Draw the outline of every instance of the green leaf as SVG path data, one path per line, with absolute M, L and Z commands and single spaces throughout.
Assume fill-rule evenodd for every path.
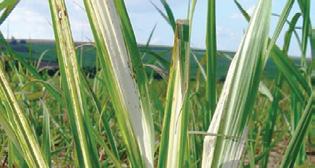
M 175 37 L 173 50 L 172 57 L 172 65 L 170 69 L 170 73 L 168 81 L 167 95 L 166 100 L 166 107 L 165 107 L 161 140 L 160 145 L 159 156 L 159 160 L 158 167 L 163 168 L 184 167 L 185 150 L 187 136 L 188 120 L 188 109 L 189 85 L 190 78 L 189 77 L 190 54 L 189 31 L 189 25 L 188 21 L 178 20 L 176 26 Z
M 1 126 L 5 127 L 5 130 L 12 142 L 15 142 L 15 146 L 20 148 L 22 154 L 29 167 L 48 167 L 47 162 L 42 153 L 40 149 L 39 144 L 33 131 L 25 114 L 21 108 L 16 98 L 2 69 L 2 65 L 0 63 L 0 103 L 1 101 L 0 108 L 1 109 L 0 116 Z
M 233 141 L 224 138 L 224 136 L 209 136 L 205 137 L 204 141 L 202 163 L 202 168 L 216 168 L 229 163 L 240 161 L 243 149 L 242 145 L 240 143 L 248 120 L 253 107 L 258 89 L 261 74 L 264 68 L 264 61 L 268 56 L 266 53 L 269 26 L 269 22 L 271 14 L 271 0 L 260 0 L 257 6 L 250 22 L 249 27 L 241 44 L 230 66 L 225 83 L 212 120 L 208 132 L 219 135 L 226 135 L 238 138 Z
M 15 7 L 20 1 L 21 0 L 3 0 L 0 4 L 0 12 L 2 12 L 0 18 L 0 25 L 2 24 L 13 10 Z M 5 9 L 4 10 L 4 11 L 1 10 Z
M 302 13 L 296 13 L 292 19 L 289 25 L 289 30 L 286 32 L 285 37 L 283 48 L 283 52 L 287 54 L 290 46 L 292 34 L 295 30 L 295 28 L 299 18 L 300 18 L 301 14 Z
M 45 102 L 41 101 L 43 108 L 43 128 L 42 133 L 43 131 L 42 140 L 42 149 L 43 153 L 46 157 L 48 162 L 49 167 L 51 167 L 51 142 L 50 127 L 51 129 L 50 122 L 50 116 L 48 111 L 48 107 L 46 106 Z
M 286 79 L 290 87 L 300 100 L 303 101 L 305 100 L 304 96 L 304 92 L 310 96 L 311 92 L 311 89 L 307 82 L 301 74 L 300 72 L 299 74 L 299 69 L 290 61 L 287 55 L 287 53 L 284 53 L 275 43 L 280 31 L 282 28 L 287 17 L 289 12 L 288 12 L 291 8 L 292 7 L 291 2 L 293 0 L 288 0 L 286 4 L 286 8 L 284 8 L 282 12 L 279 20 L 282 20 L 277 24 L 277 28 L 274 35 L 273 36 L 273 40 L 269 39 L 268 53 L 270 53 L 271 57 L 277 68 L 284 76 Z M 239 3 L 239 5 L 238 6 L 244 16 L 248 20 L 250 19 L 249 16 Z M 271 45 L 273 42 L 273 46 Z
M 306 58 L 308 42 L 309 38 L 309 33 L 312 27 L 311 28 L 310 13 L 310 0 L 299 0 L 297 1 L 302 12 L 303 19 L 302 34 L 302 51 L 301 64 L 305 72 L 307 69 L 307 62 Z
M 209 125 L 215 110 L 217 101 L 216 77 L 217 52 L 216 29 L 215 0 L 208 0 L 208 7 L 207 26 L 206 47 L 206 51 L 207 65 L 206 63 L 207 71 L 206 90 L 207 108 L 207 112 L 205 116 L 208 122 L 205 122 L 206 126 Z
M 152 110 L 150 99 L 150 95 L 148 91 L 146 75 L 140 57 L 135 38 L 123 0 L 110 0 L 105 2 L 101 0 L 94 1 L 86 0 L 84 2 L 93 32 L 99 54 L 100 62 L 102 66 L 106 84 L 107 90 L 110 96 L 120 130 L 122 135 L 122 139 L 126 146 L 129 161 L 132 167 L 154 167 L 154 131 L 153 122 L 151 114 Z
M 287 55 L 276 46 L 275 45 L 273 49 L 271 52 L 271 57 L 273 61 L 277 66 L 278 70 L 282 73 L 287 80 L 288 83 L 294 94 L 296 94 L 299 99 L 299 100 L 303 101 L 305 100 L 304 95 L 305 91 L 309 96 L 311 93 L 311 89 L 309 85 L 298 69 L 287 56 Z
M 280 101 L 282 97 L 281 92 L 281 87 L 283 83 L 283 77 L 280 73 L 277 77 L 275 87 L 273 92 L 273 96 L 274 98 L 271 105 L 269 109 L 268 116 L 264 127 L 263 142 L 263 152 L 267 152 L 266 153 L 264 156 L 262 164 L 262 167 L 267 167 L 269 158 L 269 153 L 271 146 L 272 139 L 274 128 L 275 127 L 278 116 L 279 108 L 279 101 Z
M 315 59 L 315 30 L 314 28 L 311 32 L 311 36 L 310 34 L 311 38 L 311 43 L 310 41 L 311 45 L 311 49 L 312 59 Z M 314 64 L 315 62 L 313 61 L 312 60 L 312 64 Z M 315 68 L 315 65 L 314 65 L 311 66 Z
M 276 26 L 275 30 L 271 39 L 268 45 L 267 51 L 267 55 L 269 55 L 273 49 L 274 45 L 275 45 L 278 38 L 281 32 L 291 10 L 295 0 L 287 0 L 287 1 L 282 11 Z
M 314 100 L 314 95 L 311 97 L 310 97 L 308 101 L 304 111 L 301 118 L 298 123 L 298 125 L 294 132 L 292 137 L 286 150 L 280 166 L 282 168 L 293 167 L 297 156 L 299 153 L 304 139 L 307 132 L 308 127 L 309 127 L 312 116 L 313 111 L 314 113 L 315 107 Z
M 188 10 L 187 14 L 188 13 L 187 19 L 189 20 L 190 32 L 191 35 L 192 27 L 193 19 L 195 11 L 195 7 L 196 7 L 197 0 L 189 0 Z
M 166 0 L 160 0 L 160 2 L 161 2 L 163 6 L 165 11 L 166 11 L 166 14 L 164 14 L 162 10 L 158 8 L 155 4 L 151 2 L 151 3 L 160 14 L 169 24 L 172 28 L 175 33 L 175 30 L 176 24 L 174 15 L 171 9 Z
M 85 76 L 81 73 L 80 73 L 82 81 L 82 85 L 83 84 L 85 89 L 86 89 L 87 94 L 90 98 L 94 105 L 99 115 L 101 115 L 101 119 L 104 126 L 105 131 L 109 141 L 109 143 L 114 154 L 116 160 L 119 159 L 119 154 L 114 136 L 113 135 L 112 129 L 110 128 L 110 124 L 107 120 L 105 115 L 102 115 L 105 110 L 103 106 L 103 111 L 101 103 L 94 92 L 93 91 L 91 87 L 89 86 L 88 81 Z M 96 80 L 98 80 L 97 78 Z
M 99 167 L 98 157 L 96 153 L 92 136 L 91 127 L 89 123 L 89 118 L 86 117 L 88 113 L 85 109 L 83 95 L 84 97 L 80 76 L 80 69 L 77 60 L 76 53 L 74 45 L 70 28 L 68 16 L 64 0 L 49 0 L 50 7 L 57 48 L 59 67 L 61 71 L 61 79 L 63 91 L 65 92 L 65 97 L 66 101 L 67 111 L 70 121 L 72 135 L 75 141 L 76 153 L 78 158 L 77 159 L 80 167 Z
M 241 5 L 238 1 L 239 0 L 234 0 L 234 4 L 235 3 L 242 14 L 249 23 L 250 20 L 250 16 L 247 12 Z

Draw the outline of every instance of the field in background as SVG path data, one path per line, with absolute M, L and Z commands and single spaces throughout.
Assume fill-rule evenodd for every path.
M 16 40 L 13 43 L 11 39 L 10 43 L 12 47 L 17 53 L 30 60 L 36 61 L 44 54 L 42 61 L 42 65 L 50 65 L 53 67 L 57 67 L 57 59 L 54 41 L 48 40 Z M 88 43 L 78 42 L 77 44 L 76 42 L 79 64 L 88 70 L 92 70 L 95 66 L 96 58 L 96 52 L 95 48 L 92 43 Z M 138 45 L 141 52 L 149 50 L 149 54 L 146 54 L 144 58 L 144 63 L 149 64 L 153 63 L 156 59 L 157 55 L 163 56 L 162 58 L 170 62 L 171 52 L 172 47 L 166 46 L 162 46 L 152 45 L 148 47 L 144 45 Z M 218 62 L 217 67 L 217 79 L 224 80 L 230 63 L 230 59 L 228 57 L 232 58 L 236 52 L 228 51 L 219 51 L 217 59 Z M 264 77 L 270 78 L 274 78 L 277 74 L 276 75 L 277 70 L 275 66 L 270 59 L 267 63 L 264 74 Z M 193 52 L 200 61 L 205 54 L 205 50 L 199 49 L 193 49 Z M 197 70 L 198 66 L 196 62 L 192 60 L 191 63 L 191 70 L 192 74 L 195 74 Z M 292 57 L 292 59 L 296 65 L 300 65 L 300 59 Z M 152 55 L 155 53 L 156 55 Z M 194 75 L 192 75 L 193 79 Z

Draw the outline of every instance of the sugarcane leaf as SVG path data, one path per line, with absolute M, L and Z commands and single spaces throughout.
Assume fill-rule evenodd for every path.
M 299 70 L 292 62 L 288 57 L 287 54 L 282 51 L 275 43 L 277 35 L 282 27 L 285 21 L 285 19 L 288 15 L 288 10 L 292 8 L 291 2 L 292 4 L 291 0 L 288 0 L 286 4 L 287 9 L 285 7 L 281 15 L 281 22 L 277 24 L 279 25 L 276 32 L 273 37 L 273 38 L 275 40 L 269 39 L 269 41 L 273 41 L 273 45 L 271 49 L 271 43 L 269 43 L 268 52 L 270 52 L 270 55 L 278 70 L 283 74 L 287 81 L 290 87 L 301 101 L 305 101 L 303 93 L 306 92 L 307 95 L 310 95 L 311 88 L 310 87 L 307 83 L 307 82 L 304 78 L 299 71 Z M 240 4 L 238 6 L 242 13 L 245 18 L 248 18 L 249 14 L 246 14 L 246 10 L 244 10 Z M 302 87 L 303 89 L 300 88 Z
M 294 163 L 299 152 L 300 152 L 301 146 L 303 143 L 303 141 L 307 132 L 308 127 L 309 127 L 312 116 L 312 112 L 313 113 L 315 108 L 314 105 L 314 97 L 310 97 L 308 101 L 304 111 L 301 118 L 298 123 L 298 125 L 293 134 L 288 146 L 286 150 L 280 166 L 281 168 L 292 167 L 294 166 Z
M 2 12 L 0 18 L 0 26 L 3 23 L 13 10 L 20 1 L 21 0 L 5 0 L 1 2 L 0 5 L 0 12 Z M 1 10 L 5 9 L 4 10 L 4 11 Z
M 0 120 L 3 120 L 0 124 L 6 128 L 5 130 L 9 135 L 10 140 L 15 143 L 15 145 L 20 151 L 25 160 L 30 167 L 48 167 L 47 161 L 40 149 L 39 144 L 26 116 L 19 104 L 18 100 L 16 98 L 12 89 L 11 88 L 6 76 L 5 75 L 2 68 L 2 64 L 0 64 L 0 98 L 1 106 L 0 104 L 1 109 L 0 116 L 1 114 Z
M 209 121 L 204 124 L 209 125 L 210 122 L 216 107 L 217 99 L 216 78 L 217 51 L 216 30 L 216 19 L 215 10 L 216 12 L 215 3 L 216 5 L 215 0 L 209 0 L 208 3 L 207 25 L 206 46 L 206 57 L 207 61 L 206 68 L 207 75 L 206 86 L 206 90 L 207 108 L 208 112 L 206 114 L 206 119 Z
M 188 21 L 177 20 L 175 35 L 174 46 L 172 56 L 172 65 L 170 68 L 170 75 L 169 75 L 165 109 L 162 130 L 162 134 L 161 138 L 159 160 L 158 167 L 162 168 L 165 167 L 183 167 L 185 154 L 183 146 L 186 146 L 187 133 L 187 129 L 188 115 L 187 106 L 189 82 L 189 58 L 190 54 L 189 41 L 189 25 Z
M 103 74 L 106 80 L 106 86 L 112 102 L 117 120 L 127 151 L 129 160 L 132 167 L 153 167 L 154 139 L 152 117 L 150 113 L 152 109 L 150 101 L 150 95 L 148 92 L 146 76 L 137 46 L 135 38 L 125 6 L 124 1 L 118 0 L 110 0 L 105 2 L 100 0 L 96 1 L 86 0 L 84 2 L 95 39 L 101 65 L 103 69 Z
M 71 128 L 72 135 L 75 141 L 75 145 L 77 157 L 78 162 L 80 167 L 99 167 L 98 157 L 95 149 L 95 143 L 93 139 L 89 118 L 87 117 L 88 111 L 85 110 L 86 106 L 85 106 L 83 97 L 84 93 L 82 88 L 85 87 L 81 84 L 80 73 L 80 68 L 77 61 L 76 53 L 70 27 L 67 11 L 64 0 L 49 0 L 49 3 L 53 26 L 54 30 L 57 49 L 57 54 L 59 63 L 59 67 L 61 71 L 61 81 L 63 90 L 65 93 L 67 112 L 69 116 Z
M 175 18 L 173 13 L 169 5 L 166 0 L 160 0 L 160 1 L 162 4 L 166 13 L 165 15 L 164 13 L 157 5 L 152 2 L 151 3 L 154 7 L 165 20 L 172 28 L 175 33 L 176 22 L 175 24 Z
M 266 55 L 267 42 L 269 26 L 269 22 L 271 14 L 271 0 L 260 0 L 257 5 L 244 38 L 230 66 L 217 107 L 214 114 L 213 118 L 209 127 L 208 132 L 220 135 L 228 135 L 234 137 L 241 137 L 248 120 L 255 101 L 255 98 L 258 91 L 259 81 L 262 71 L 264 68 L 264 61 L 268 55 Z M 202 163 L 202 168 L 219 167 L 226 163 L 235 160 L 240 160 L 239 150 L 237 141 L 232 141 L 228 140 L 223 137 L 205 137 L 204 141 Z

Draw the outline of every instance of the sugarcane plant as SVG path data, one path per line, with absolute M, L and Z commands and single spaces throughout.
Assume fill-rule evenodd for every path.
M 41 61 L 48 51 L 42 53 L 38 62 L 30 61 L 14 49 L 0 31 L 0 161 L 4 167 L 146 167 L 150 168 L 199 167 L 206 168 L 233 167 L 267 167 L 272 164 L 285 168 L 298 166 L 302 164 L 306 167 L 312 165 L 306 158 L 315 131 L 309 128 L 313 126 L 314 100 L 315 62 L 307 56 L 309 52 L 315 58 L 315 31 L 312 27 L 311 0 L 287 0 L 279 14 L 272 13 L 272 0 L 258 0 L 254 11 L 251 16 L 237 0 L 233 2 L 249 24 L 236 53 L 231 55 L 218 51 L 217 41 L 216 0 L 207 0 L 206 34 L 205 38 L 206 50 L 202 54 L 191 47 L 192 29 L 197 29 L 193 23 L 196 4 L 205 2 L 193 0 L 188 1 L 187 18 L 177 19 L 168 1 L 150 2 L 169 25 L 173 33 L 174 42 L 169 52 L 157 51 L 151 48 L 150 43 L 157 27 L 153 28 L 144 47 L 138 46 L 124 0 L 82 0 L 84 4 L 82 8 L 87 15 L 94 40 L 91 44 L 77 46 L 73 39 L 68 11 L 65 0 L 48 0 L 55 43 L 58 68 L 54 75 L 50 75 L 44 68 L 40 68 Z M 86 72 L 82 63 L 85 46 L 96 50 L 95 74 L 91 75 Z M 1 0 L 0 5 L 0 26 L 7 19 L 20 0 Z M 293 39 L 297 41 L 301 53 L 299 65 L 289 56 Z M 218 75 L 221 58 L 230 63 L 224 82 L 219 82 Z M 282 142 L 287 146 L 278 162 L 274 163 L 271 155 Z M 270 60 L 276 68 L 276 77 L 268 80 L 264 73 Z M 284 44 L 281 48 L 277 42 L 285 30 Z M 298 5 L 300 11 L 293 13 L 294 3 Z M 275 30 L 271 28 L 271 21 L 276 18 Z M 299 27 L 299 19 L 303 23 Z

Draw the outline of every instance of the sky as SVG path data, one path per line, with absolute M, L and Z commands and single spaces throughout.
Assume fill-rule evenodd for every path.
M 48 0 L 22 0 L 5 22 L 0 27 L 0 29 L 7 38 L 14 37 L 20 39 L 53 39 L 54 37 L 48 3 Z M 127 8 L 136 36 L 138 43 L 143 44 L 147 42 L 150 33 L 155 25 L 157 26 L 150 44 L 163 45 L 172 45 L 173 41 L 173 33 L 171 28 L 152 5 L 152 2 L 162 9 L 160 0 L 125 0 Z M 219 50 L 223 50 L 236 51 L 245 32 L 248 24 L 241 14 L 232 0 L 217 0 L 216 8 L 217 32 L 217 44 Z M 93 37 L 90 29 L 82 0 L 66 0 L 73 36 L 75 41 L 93 41 Z M 207 0 L 197 0 L 195 15 L 192 28 L 192 40 L 191 45 L 195 48 L 205 49 Z M 176 19 L 182 19 L 187 17 L 188 0 L 168 0 Z M 238 0 L 249 13 L 253 13 L 258 0 Z M 284 0 L 273 0 L 273 13 L 280 13 L 286 1 Z M 294 39 L 290 50 L 290 54 L 299 56 L 300 51 L 295 39 Z M 270 28 L 270 34 L 271 36 L 278 18 L 273 16 Z M 290 19 L 294 14 L 299 11 L 298 5 L 295 4 L 290 15 Z M 277 43 L 281 46 L 283 44 L 284 30 Z M 315 16 L 314 3 L 312 5 L 311 16 Z M 315 18 L 313 17 L 311 22 L 315 23 Z M 301 18 L 299 24 L 303 24 Z M 287 30 L 287 26 L 283 29 Z M 312 3 L 315 1 L 311 0 Z

